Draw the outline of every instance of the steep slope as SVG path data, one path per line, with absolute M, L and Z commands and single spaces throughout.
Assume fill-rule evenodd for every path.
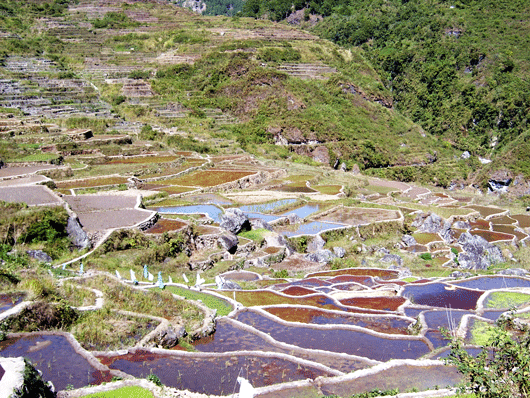
M 38 55 L 54 62 L 54 68 L 36 71 L 33 81 L 40 77 L 59 79 L 82 78 L 96 88 L 96 96 L 113 105 L 113 112 L 128 120 L 173 129 L 179 134 L 148 134 L 145 138 L 160 140 L 172 147 L 210 151 L 244 149 L 255 154 L 304 162 L 313 162 L 350 169 L 356 164 L 362 169 L 401 165 L 424 165 L 452 155 L 452 151 L 394 109 L 392 94 L 359 49 L 344 50 L 328 41 L 287 25 L 246 18 L 204 17 L 164 2 L 127 2 L 116 0 L 82 0 L 65 5 L 65 1 L 29 3 L 24 7 L 16 7 L 7 0 L 2 3 L 12 16 L 3 19 L 1 43 L 4 50 L 4 65 L 13 64 L 13 55 Z M 7 66 L 1 73 L 9 81 L 5 94 L 8 98 L 11 84 L 30 78 Z M 47 7 L 58 8 L 53 17 L 47 16 Z M 72 127 L 91 127 L 77 122 L 65 123 Z M 11 32 L 11 26 L 19 26 Z M 84 101 L 76 97 L 74 102 Z

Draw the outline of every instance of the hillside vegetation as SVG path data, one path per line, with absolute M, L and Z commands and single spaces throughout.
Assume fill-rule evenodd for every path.
M 380 75 L 386 89 L 390 91 L 395 108 L 452 147 L 495 160 L 491 167 L 507 166 L 517 173 L 529 174 L 528 166 L 518 155 L 527 148 L 530 83 L 528 77 L 530 62 L 529 42 L 530 38 L 530 4 L 524 1 L 500 1 L 482 0 L 460 1 L 343 1 L 333 2 L 316 0 L 295 2 L 278 0 L 263 2 L 251 0 L 245 4 L 244 13 L 250 16 L 267 16 L 274 20 L 283 20 L 294 10 L 304 10 L 305 20 L 309 21 L 311 15 L 319 15 L 322 19 L 312 30 L 319 35 L 347 47 L 360 48 Z M 302 19 L 300 23 L 310 25 Z

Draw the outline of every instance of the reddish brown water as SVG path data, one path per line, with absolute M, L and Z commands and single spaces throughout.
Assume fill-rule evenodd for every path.
M 154 234 L 160 234 L 166 232 L 178 230 L 186 226 L 187 224 L 183 222 L 176 220 L 164 219 L 162 218 L 157 221 L 155 225 L 144 232 Z
M 342 381 L 339 383 L 328 382 L 324 381 L 321 390 L 322 394 L 346 397 L 375 389 L 383 390 L 396 389 L 400 391 L 409 391 L 412 389 L 424 390 L 429 389 L 433 389 L 437 386 L 453 386 L 458 384 L 462 379 L 461 375 L 457 372 L 456 368 L 443 365 L 427 366 L 413 366 L 403 365 L 387 369 L 376 374 L 372 374 L 349 381 Z
M 282 353 L 295 356 L 302 359 L 315 361 L 329 367 L 346 373 L 367 367 L 367 363 L 349 358 L 344 358 L 334 354 L 325 354 L 320 353 L 295 351 L 291 349 L 283 349 L 270 343 L 256 334 L 247 331 L 237 326 L 237 323 L 221 317 L 216 324 L 216 333 L 192 343 L 196 349 L 201 352 L 227 352 L 244 350 L 249 351 L 258 351 Z
M 514 239 L 514 235 L 498 232 L 486 230 L 481 230 L 475 229 L 477 230 L 472 230 L 469 232 L 473 235 L 477 235 L 482 237 L 489 242 L 505 241 L 512 240 Z
M 426 343 L 418 339 L 393 339 L 376 336 L 359 331 L 340 329 L 317 329 L 307 326 L 284 325 L 260 314 L 252 311 L 242 311 L 236 315 L 236 319 L 268 334 L 276 340 L 308 349 L 316 349 L 333 352 L 340 352 L 381 361 L 386 361 L 392 358 L 418 358 L 430 351 Z
M 490 219 L 491 222 L 495 224 L 502 224 L 511 225 L 516 223 L 518 221 L 506 215 L 504 215 L 500 217 L 495 217 Z
M 114 369 L 118 369 L 139 378 L 145 378 L 151 373 L 156 374 L 164 385 L 199 393 L 215 395 L 229 395 L 239 388 L 236 380 L 239 375 L 243 375 L 255 388 L 284 382 L 308 379 L 314 379 L 319 376 L 328 376 L 329 374 L 318 369 L 281 358 L 275 357 L 271 352 L 271 356 L 257 355 L 247 356 L 234 353 L 218 357 L 194 355 L 190 353 L 178 353 L 172 354 L 153 353 L 143 350 L 137 350 L 124 355 L 118 355 L 110 357 L 100 357 L 101 362 Z
M 522 228 L 530 228 L 530 215 L 513 215 L 510 217 L 518 221 L 519 226 Z
M 293 296 L 303 296 L 305 295 L 318 293 L 316 290 L 310 289 L 300 286 L 290 286 L 285 289 L 281 291 L 284 295 L 285 294 Z
M 399 271 L 365 268 L 350 268 L 346 269 L 331 271 L 325 271 L 313 273 L 306 276 L 309 278 L 315 277 L 328 276 L 333 277 L 343 275 L 358 275 L 367 276 L 378 277 L 385 280 L 398 278 L 399 274 Z
M 406 300 L 405 298 L 397 296 L 391 297 L 384 296 L 380 297 L 357 297 L 339 300 L 340 303 L 344 305 L 365 308 L 388 311 L 396 311 Z
M 64 336 L 46 335 L 33 334 L 25 337 L 10 338 L 0 343 L 0 351 L 2 357 L 24 357 L 30 360 L 35 367 L 41 372 L 44 379 L 52 382 L 57 390 L 64 390 L 68 384 L 78 388 L 94 384 L 100 384 L 104 382 L 109 382 L 112 378 L 111 372 L 102 372 L 91 366 L 87 360 L 76 352 Z
M 489 230 L 490 226 L 490 222 L 483 219 L 478 219 L 474 221 L 469 223 L 471 227 L 472 230 L 475 229 Z
M 289 307 L 266 307 L 263 309 L 285 321 L 320 325 L 335 324 L 350 325 L 364 327 L 382 333 L 408 335 L 407 329 L 411 322 L 405 319 L 394 316 L 380 316 L 376 317 L 364 316 L 334 312 L 329 312 L 311 308 Z

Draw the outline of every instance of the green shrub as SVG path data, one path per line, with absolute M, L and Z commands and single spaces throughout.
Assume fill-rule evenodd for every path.
M 276 271 L 273 273 L 273 277 L 276 278 L 281 279 L 288 278 L 289 276 L 289 274 L 287 270 L 285 269 L 281 269 L 283 270 Z
M 432 255 L 429 253 L 423 253 L 419 255 L 420 258 L 426 261 L 428 261 L 432 260 Z

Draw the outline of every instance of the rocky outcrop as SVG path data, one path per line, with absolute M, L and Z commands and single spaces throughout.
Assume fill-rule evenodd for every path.
M 417 245 L 417 241 L 416 240 L 413 236 L 407 234 L 403 236 L 401 240 L 403 244 L 407 247 L 409 247 Z
M 488 183 L 488 192 L 503 193 L 507 192 L 510 185 L 512 183 L 513 177 L 511 173 L 507 171 L 497 171 L 490 176 Z
M 180 325 L 175 326 L 169 323 L 166 327 L 158 331 L 157 335 L 153 338 L 153 342 L 158 346 L 169 348 L 176 346 L 181 338 L 186 336 L 187 334 L 184 327 Z
M 427 214 L 423 213 L 418 215 L 412 224 L 412 227 L 418 228 L 418 231 L 430 233 L 437 233 L 441 231 L 444 226 L 444 222 L 442 218 L 434 213 Z
M 458 254 L 458 261 L 460 268 L 476 270 L 486 270 L 490 265 L 505 261 L 504 260 L 501 249 L 491 244 L 481 237 L 477 235 L 473 235 L 468 232 L 464 232 L 457 241 L 463 247 L 464 252 Z
M 91 244 L 88 236 L 82 228 L 78 219 L 76 216 L 71 215 L 68 220 L 66 229 L 69 238 L 72 243 L 76 248 L 81 250 L 87 248 L 89 248 Z
M 238 243 L 239 243 L 238 237 L 234 234 L 230 233 L 227 233 L 220 236 L 219 236 L 218 240 L 218 244 L 224 249 L 230 253 L 233 254 L 236 252 Z
M 333 260 L 336 256 L 333 252 L 327 249 L 323 249 L 317 251 L 313 253 L 309 253 L 304 256 L 304 258 L 310 261 L 321 263 L 327 263 Z
M 307 251 L 311 253 L 316 252 L 317 252 L 323 249 L 326 242 L 320 235 L 316 235 L 309 243 L 307 247 Z
M 236 208 L 226 209 L 225 213 L 221 217 L 220 227 L 234 234 L 236 234 L 244 230 L 250 230 L 251 227 L 248 216 L 239 209 Z
M 27 253 L 29 257 L 33 258 L 41 262 L 47 263 L 51 263 L 52 259 L 48 254 L 41 250 L 27 250 L 26 253 Z
M 380 260 L 380 262 L 385 263 L 394 263 L 399 266 L 402 266 L 403 264 L 403 260 L 399 255 L 391 254 L 385 254 Z

